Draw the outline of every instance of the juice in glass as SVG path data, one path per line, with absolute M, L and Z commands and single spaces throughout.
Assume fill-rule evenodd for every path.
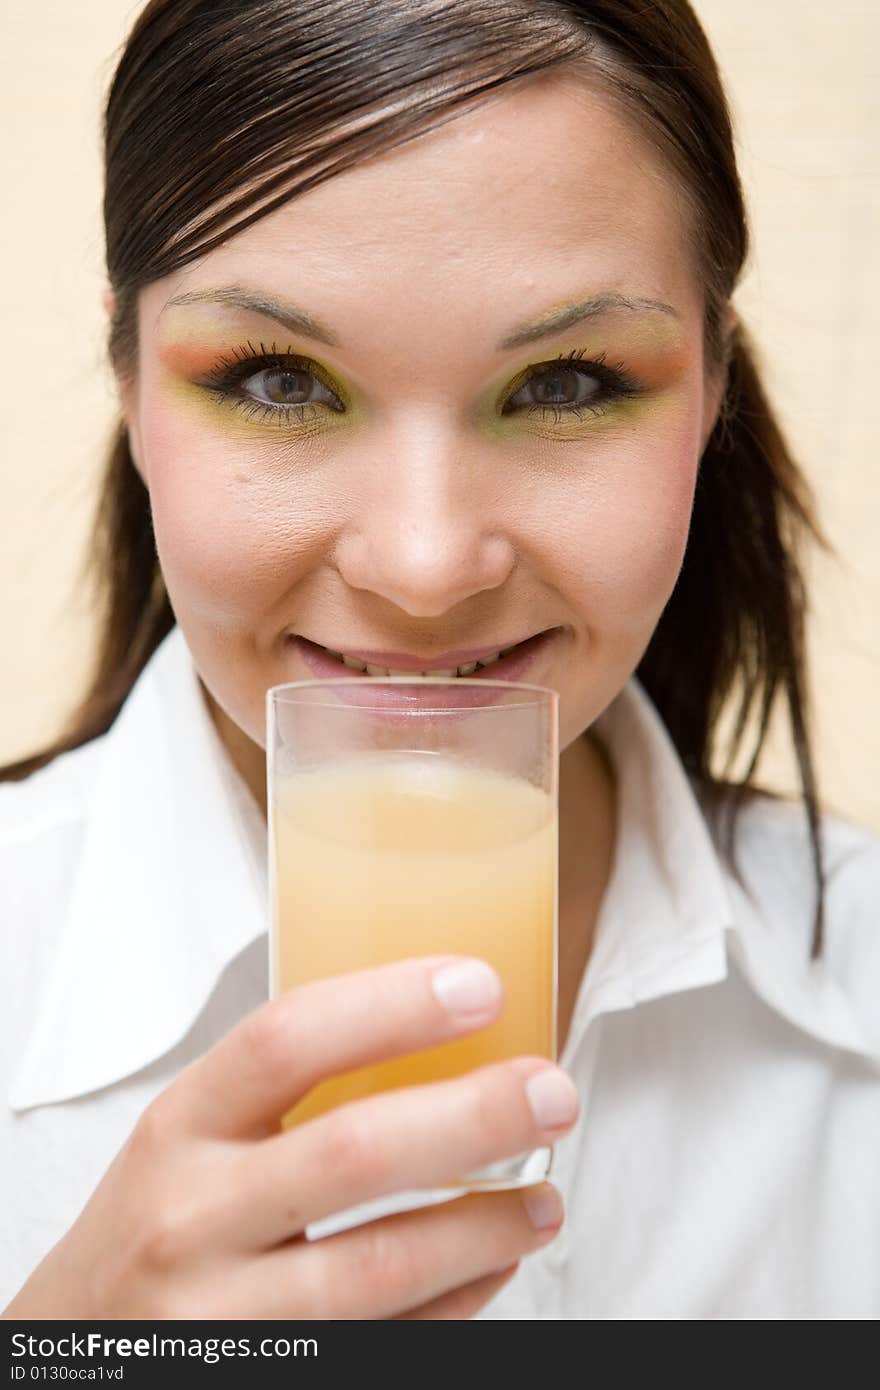
M 524 778 L 481 767 L 470 767 L 433 752 L 382 751 L 276 775 L 270 799 L 270 851 L 272 870 L 272 996 L 304 982 L 417 955 L 459 953 L 485 958 L 496 969 L 505 986 L 506 1003 L 499 1020 L 472 1035 L 410 1056 L 359 1069 L 319 1084 L 284 1117 L 284 1126 L 304 1121 L 345 1102 L 392 1088 L 449 1078 L 494 1061 L 524 1053 L 556 1059 L 557 808 L 553 797 Z

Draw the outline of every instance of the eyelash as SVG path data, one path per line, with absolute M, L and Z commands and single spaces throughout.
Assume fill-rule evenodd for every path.
M 268 348 L 261 342 L 258 348 L 249 340 L 247 345 L 233 350 L 232 356 L 222 355 L 202 383 L 205 388 L 249 417 L 263 423 L 272 420 L 281 425 L 295 417 L 302 422 L 312 417 L 321 402 L 268 405 L 237 390 L 241 383 L 262 370 L 301 370 L 315 377 L 326 390 L 333 390 L 316 369 L 316 363 L 289 350 L 280 352 L 274 342 Z M 515 396 L 534 379 L 563 368 L 599 382 L 599 389 L 589 402 L 567 405 L 540 403 L 520 408 L 528 415 L 554 413 L 554 424 L 566 415 L 581 420 L 585 414 L 603 416 L 617 400 L 642 396 L 646 389 L 620 362 L 608 363 L 604 352 L 586 360 L 586 349 L 577 349 L 532 367 L 510 395 Z

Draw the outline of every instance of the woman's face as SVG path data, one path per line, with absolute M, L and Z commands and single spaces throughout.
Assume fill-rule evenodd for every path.
M 686 543 L 698 461 L 717 412 L 719 389 L 704 363 L 701 298 L 676 186 L 647 143 L 606 103 L 566 74 L 531 82 L 293 200 L 206 256 L 140 291 L 138 377 L 121 388 L 135 461 L 149 489 L 159 556 L 173 607 L 220 720 L 264 746 L 264 696 L 269 685 L 315 677 L 293 640 L 297 634 L 336 652 L 389 651 L 427 657 L 470 648 L 502 648 L 546 629 L 561 629 L 519 678 L 560 692 L 560 739 L 563 749 L 601 713 L 637 666 L 677 579 Z M 325 342 L 305 332 L 304 317 L 321 326 Z M 561 312 L 587 301 L 584 314 Z

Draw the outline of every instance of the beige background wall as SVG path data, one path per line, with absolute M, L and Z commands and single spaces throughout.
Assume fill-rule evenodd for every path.
M 880 303 L 880 159 L 880 8 L 874 0 L 841 0 L 832 12 L 818 0 L 699 0 L 696 7 L 715 45 L 733 103 L 742 169 L 752 212 L 755 251 L 737 302 L 763 349 L 768 382 L 785 424 L 818 493 L 822 516 L 841 559 L 815 565 L 812 652 L 820 773 L 830 807 L 880 829 L 880 490 L 876 330 Z M 0 524 L 0 761 L 34 750 L 50 737 L 80 685 L 93 634 L 87 603 L 73 588 L 114 405 L 103 349 L 99 108 L 124 35 L 141 5 L 112 0 L 45 0 L 38 13 L 24 0 L 4 0 L 0 22 L 3 118 L 0 136 L 8 197 L 0 231 L 3 318 L 0 381 L 4 430 Z M 762 769 L 765 782 L 788 789 L 793 782 L 783 740 L 777 738 Z

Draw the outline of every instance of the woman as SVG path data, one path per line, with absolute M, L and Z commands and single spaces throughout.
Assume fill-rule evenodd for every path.
M 703 34 L 685 2 L 319 4 L 150 0 L 126 42 L 105 109 L 109 345 L 123 411 L 102 494 L 94 559 L 107 597 L 97 675 L 66 737 L 41 757 L 10 770 L 1 805 L 3 918 L 8 937 L 6 1180 L 14 1238 L 2 1269 L 8 1317 L 666 1318 L 870 1316 L 880 1311 L 877 1035 L 879 842 L 819 810 L 808 735 L 800 543 L 820 537 L 805 484 L 774 421 L 730 301 L 747 243 L 725 99 Z M 541 633 L 524 678 L 560 691 L 560 1068 L 526 1057 L 454 1081 L 375 1098 L 279 1135 L 277 1117 L 320 1078 L 484 1027 L 503 1005 L 498 979 L 479 961 L 421 958 L 312 985 L 265 1004 L 265 688 L 359 662 L 380 670 L 456 669 Z M 552 1141 L 555 1181 L 523 1192 L 480 1194 L 346 1228 L 339 1212 Z M 784 695 L 803 785 L 803 809 L 758 793 L 751 783 L 771 707 Z M 758 719 L 749 772 L 738 786 L 713 775 L 721 708 L 739 701 L 730 763 Z

